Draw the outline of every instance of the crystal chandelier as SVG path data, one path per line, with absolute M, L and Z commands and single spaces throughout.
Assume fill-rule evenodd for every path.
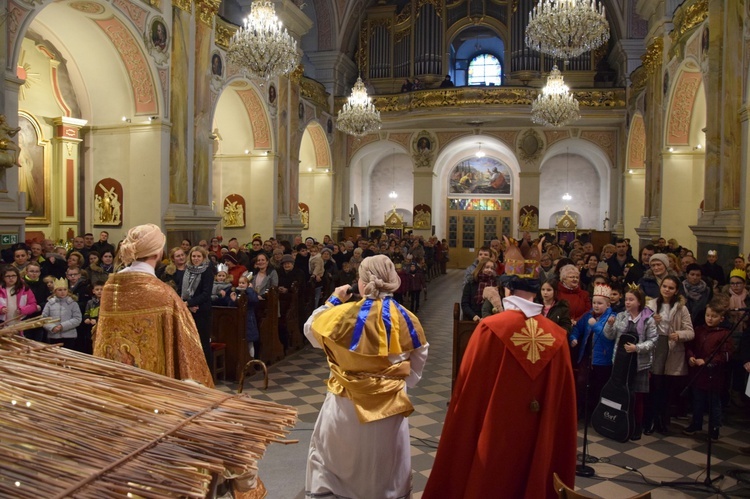
M 297 66 L 299 59 L 296 40 L 290 35 L 276 15 L 273 3 L 269 0 L 256 0 L 252 2 L 250 15 L 244 19 L 244 28 L 239 28 L 232 38 L 227 53 L 227 60 L 243 70 L 248 77 L 268 80 L 290 72 Z
M 368 94 L 360 76 L 358 78 L 347 101 L 339 112 L 337 119 L 337 128 L 347 134 L 359 137 L 363 136 L 372 131 L 380 129 L 381 123 L 380 114 L 375 107 Z
M 580 119 L 579 108 L 579 103 L 569 91 L 569 88 L 564 84 L 563 77 L 557 66 L 554 66 L 547 80 L 547 84 L 532 105 L 531 115 L 533 123 L 555 127 L 561 127 Z
M 596 0 L 540 0 L 530 13 L 525 38 L 527 46 L 533 49 L 550 55 L 558 59 L 569 60 L 585 52 L 596 49 L 608 41 L 610 34 L 604 6 L 598 4 Z

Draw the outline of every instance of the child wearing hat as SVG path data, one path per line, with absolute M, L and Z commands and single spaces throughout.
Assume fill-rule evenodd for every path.
M 575 324 L 569 335 L 571 347 L 581 346 L 578 350 L 578 357 L 575 362 L 579 366 L 577 384 L 577 403 L 579 414 L 583 414 L 585 398 L 585 388 L 588 382 L 591 388 L 588 394 L 588 412 L 592 411 L 603 387 L 611 376 L 615 341 L 606 337 L 603 332 L 609 318 L 615 315 L 610 307 L 611 289 L 608 285 L 600 284 L 594 287 L 592 298 L 592 309 L 581 317 Z
M 82 316 L 80 308 L 76 302 L 72 298 L 68 296 L 68 283 L 66 279 L 61 278 L 54 281 L 54 296 L 50 298 L 46 304 L 42 313 L 42 317 L 50 317 L 58 319 L 56 322 L 48 323 L 43 326 L 47 332 L 49 343 L 62 343 L 64 348 L 74 349 L 76 343 L 77 333 L 76 329 L 82 321 Z
M 228 280 L 229 274 L 229 269 L 227 265 L 223 263 L 219 263 L 217 266 L 217 273 L 214 280 L 211 297 L 212 304 L 217 305 L 226 306 L 226 301 L 232 288 L 232 283 Z

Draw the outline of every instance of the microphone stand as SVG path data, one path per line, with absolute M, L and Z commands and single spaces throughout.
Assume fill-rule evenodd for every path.
M 588 433 L 588 429 L 590 420 L 590 416 L 588 412 L 588 403 L 591 372 L 593 368 L 593 347 L 590 360 L 586 375 L 586 382 L 584 394 L 584 420 L 583 451 L 581 455 L 581 464 L 576 466 L 576 476 L 589 478 L 595 475 L 595 471 L 592 467 L 587 465 L 588 459 L 588 451 L 587 447 Z
M 712 370 L 707 367 L 718 353 L 719 353 L 732 334 L 750 315 L 750 309 L 740 309 L 743 313 L 742 317 L 733 325 L 717 346 L 711 353 L 706 360 L 704 365 L 702 365 L 690 380 L 680 395 L 684 397 L 689 389 L 703 372 L 708 368 L 709 392 L 708 433 L 708 442 L 706 454 L 706 477 L 703 482 L 689 481 L 663 481 L 660 485 L 676 488 L 684 487 L 694 489 L 704 487 L 721 496 L 726 498 L 730 497 L 714 484 L 725 477 L 722 473 L 711 479 L 711 468 L 712 444 L 711 431 L 714 425 L 712 410 L 714 403 L 713 397 L 714 393 Z
M 586 370 L 586 381 L 584 393 L 584 421 L 583 450 L 581 456 L 581 464 L 576 466 L 576 476 L 589 478 L 595 475 L 595 470 L 586 463 L 591 462 L 598 462 L 599 458 L 592 458 L 588 454 L 588 430 L 590 422 L 590 415 L 588 411 L 589 401 L 589 393 L 591 381 L 591 374 L 593 370 L 593 358 L 594 348 L 597 340 L 593 326 L 586 326 L 592 328 L 591 334 L 594 335 L 591 339 L 592 345 L 589 354 L 589 364 Z M 584 343 L 583 347 L 587 346 Z M 593 460 L 589 461 L 590 458 Z M 607 319 L 612 315 L 612 313 Z

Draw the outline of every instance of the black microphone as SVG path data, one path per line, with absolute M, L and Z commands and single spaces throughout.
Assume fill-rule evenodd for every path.
M 347 290 L 348 295 L 349 294 L 358 294 L 359 292 L 357 283 L 353 283 L 352 286 L 351 284 Z
M 745 307 L 741 308 L 733 308 L 729 310 L 731 311 L 741 311 L 745 312 L 750 311 L 750 307 Z

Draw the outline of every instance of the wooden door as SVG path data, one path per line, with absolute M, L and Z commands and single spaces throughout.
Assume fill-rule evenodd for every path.
M 511 234 L 511 200 L 449 200 L 449 208 L 447 218 L 447 237 L 450 250 L 450 259 L 448 266 L 452 268 L 466 268 L 476 259 L 479 248 L 483 246 L 489 246 L 492 239 Z

